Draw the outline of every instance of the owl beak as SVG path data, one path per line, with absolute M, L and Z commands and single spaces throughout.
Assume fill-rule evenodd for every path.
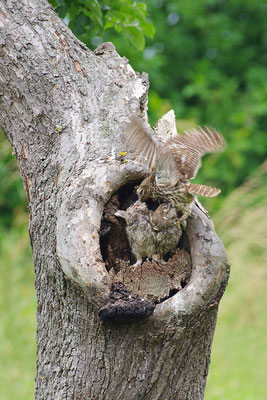
M 123 210 L 118 210 L 117 213 L 116 211 L 114 215 L 117 217 L 121 217 L 120 218 L 126 219 L 126 212 Z

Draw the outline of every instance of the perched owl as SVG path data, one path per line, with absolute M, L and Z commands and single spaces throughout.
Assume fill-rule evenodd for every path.
M 180 225 L 178 216 L 176 208 L 171 206 L 170 204 L 162 203 L 156 210 L 154 213 L 152 211 L 150 218 L 151 225 L 155 235 L 155 247 L 156 253 L 161 258 L 158 260 L 162 261 L 162 257 L 176 248 L 181 237 L 182 233 L 182 229 Z
M 140 265 L 144 258 L 152 258 L 160 262 L 163 262 L 163 256 L 173 250 L 177 245 L 181 236 L 182 232 L 177 215 L 177 210 L 169 204 L 161 204 L 155 211 L 149 210 L 146 204 L 140 201 L 137 201 L 126 210 L 118 210 L 115 214 L 116 216 L 124 218 L 126 223 L 126 231 L 130 247 L 137 260 L 134 266 Z
M 213 197 L 220 193 L 220 189 L 213 188 L 208 186 L 190 183 L 190 179 L 195 177 L 201 164 L 201 157 L 207 153 L 222 151 L 225 145 L 224 137 L 217 130 L 206 127 L 188 130 L 182 135 L 177 135 L 168 139 L 163 143 L 153 137 L 149 127 L 141 118 L 135 116 L 131 118 L 131 123 L 128 130 L 127 141 L 131 149 L 138 155 L 143 156 L 148 166 L 151 170 L 152 174 L 143 180 L 137 190 L 138 197 L 141 201 L 145 201 L 150 198 L 154 200 L 159 200 L 170 203 L 182 212 L 180 223 L 190 215 L 192 204 L 196 195 L 200 195 L 208 197 Z
M 129 207 L 126 211 L 122 210 L 118 210 L 115 214 L 116 216 L 124 218 L 126 223 L 126 231 L 130 247 L 132 252 L 136 258 L 136 262 L 134 266 L 140 265 L 144 258 L 152 258 L 156 252 L 155 243 L 155 235 L 150 222 L 150 214 L 151 212 L 148 208 L 146 204 L 140 201 L 136 201 L 134 204 Z

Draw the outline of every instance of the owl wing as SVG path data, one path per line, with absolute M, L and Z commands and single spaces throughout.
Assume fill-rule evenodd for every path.
M 167 141 L 165 145 L 169 146 L 173 157 L 179 170 L 182 179 L 191 179 L 195 177 L 201 165 L 201 157 L 207 153 L 212 153 L 222 151 L 226 145 L 223 137 L 217 130 L 206 127 L 203 128 L 199 127 L 199 128 L 188 130 L 184 134 L 175 136 Z
M 199 195 L 207 197 L 214 197 L 218 195 L 221 191 L 220 189 L 204 185 L 198 184 L 194 184 L 190 182 L 186 187 L 187 187 L 187 192 L 194 195 L 198 196 Z
M 130 149 L 138 156 L 143 156 L 146 164 L 151 170 L 155 170 L 156 174 L 157 184 L 162 185 L 175 185 L 179 179 L 179 172 L 169 147 L 153 138 L 153 130 L 140 118 L 136 116 L 132 116 L 127 130 L 128 132 L 126 142 Z

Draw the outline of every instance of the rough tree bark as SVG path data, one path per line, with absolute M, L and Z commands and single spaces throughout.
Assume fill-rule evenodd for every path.
M 138 182 L 144 175 L 142 165 L 128 159 L 128 163 L 122 163 L 119 152 L 125 151 L 123 127 L 130 113 L 146 114 L 148 83 L 147 75 L 135 73 L 126 60 L 117 54 L 112 44 L 103 44 L 93 53 L 77 40 L 45 0 L 2 0 L 0 6 L 0 123 L 15 152 L 28 199 L 30 216 L 29 229 L 34 261 L 38 306 L 36 399 L 123 400 L 203 399 L 218 305 L 227 283 L 229 268 L 224 249 L 209 219 L 201 209 L 195 206 L 186 231 L 192 262 L 192 275 L 189 283 L 176 294 L 157 304 L 153 316 L 135 321 L 102 323 L 97 314 L 110 292 L 112 278 L 105 266 L 100 246 L 100 226 L 104 206 L 111 196 L 129 182 Z

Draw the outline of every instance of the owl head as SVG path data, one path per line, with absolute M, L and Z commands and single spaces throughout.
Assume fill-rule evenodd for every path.
M 145 201 L 151 197 L 152 192 L 154 183 L 155 183 L 155 171 L 153 171 L 152 175 L 149 176 L 142 181 L 138 188 L 136 193 L 137 193 L 139 200 L 144 201 Z

